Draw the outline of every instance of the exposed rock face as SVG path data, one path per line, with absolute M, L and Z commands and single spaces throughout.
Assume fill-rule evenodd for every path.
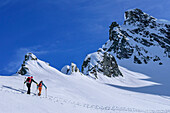
M 30 70 L 25 66 L 27 65 L 25 65 L 28 60 L 37 60 L 37 58 L 34 54 L 30 53 L 27 53 L 25 56 L 25 58 L 22 65 L 21 66 L 21 67 L 18 71 L 17 73 L 23 75 L 27 74 L 27 70 L 28 71 Z
M 80 71 L 76 65 L 77 64 L 71 63 L 71 66 L 67 65 L 62 68 L 61 71 L 63 73 L 69 75 L 75 72 L 80 72 Z
M 148 27 L 148 26 L 152 28 L 151 26 L 155 26 L 156 25 L 155 21 L 156 23 L 156 18 L 153 17 L 143 12 L 141 11 L 143 10 L 138 9 L 135 9 L 127 11 L 125 13 L 125 19 L 124 24 L 127 25 L 135 25 L 136 27 L 136 25 L 140 27 Z
M 159 65 L 163 65 L 165 62 L 164 63 L 162 59 L 169 59 L 170 57 L 170 22 L 165 20 L 158 20 L 155 18 L 143 12 L 139 9 L 132 9 L 134 10 L 129 10 L 125 12 L 125 20 L 123 25 L 119 25 L 117 22 L 113 22 L 110 26 L 109 35 L 109 40 L 103 45 L 101 49 L 97 50 L 99 51 L 88 55 L 85 59 L 82 66 L 82 72 L 87 75 L 89 75 L 95 78 L 98 78 L 98 73 L 101 73 L 109 77 L 116 76 L 122 76 L 117 64 L 115 58 L 118 58 L 120 60 L 127 59 L 131 59 L 132 63 L 141 64 L 146 64 L 152 62 L 153 62 Z
M 84 61 L 82 67 L 82 72 L 87 75 L 91 75 L 90 76 L 97 79 L 98 77 L 98 73 L 101 73 L 109 77 L 123 76 L 119 69 L 118 70 L 118 66 L 115 59 L 112 55 L 107 53 L 107 52 L 102 53 L 102 50 L 98 50 L 100 51 L 87 55 L 87 56 Z
M 34 54 L 30 53 L 27 53 L 25 56 L 25 60 L 23 61 L 33 60 L 37 60 L 37 58 Z
M 164 62 L 161 62 L 161 57 L 165 57 L 170 58 L 170 22 L 164 20 L 158 20 L 155 18 L 143 12 L 139 9 L 134 9 L 125 12 L 125 19 L 124 24 L 120 26 L 120 25 L 115 22 L 112 23 L 110 27 L 109 34 L 109 41 L 102 47 L 105 51 L 110 53 L 110 54 L 114 55 L 119 59 L 126 59 L 133 58 L 133 62 L 139 64 L 145 63 L 146 65 L 149 61 L 158 62 L 161 66 Z M 154 50 L 151 48 L 155 48 L 153 49 L 158 51 L 156 52 L 151 50 Z

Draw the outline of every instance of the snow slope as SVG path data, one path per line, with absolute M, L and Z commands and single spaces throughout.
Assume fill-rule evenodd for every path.
M 45 94 L 45 90 L 43 88 L 42 96 L 40 97 L 34 95 L 33 93 L 36 93 L 36 86 L 33 82 L 32 87 L 32 94 L 30 95 L 25 94 L 26 92 L 26 86 L 23 87 L 23 83 L 25 79 L 25 76 L 18 75 L 8 76 L 0 76 L 0 113 L 46 113 L 107 113 L 132 113 L 130 112 L 137 113 L 170 113 L 170 96 L 164 95 L 153 94 L 145 93 L 140 93 L 136 91 L 129 91 L 125 89 L 122 89 L 122 87 L 141 88 L 152 86 L 158 87 L 161 84 L 145 80 L 148 79 L 147 75 L 140 73 L 134 72 L 122 67 L 120 68 L 125 78 L 118 78 L 114 80 L 114 84 L 109 84 L 109 80 L 107 85 L 103 82 L 97 81 L 87 76 L 84 76 L 78 72 L 77 73 L 73 73 L 69 76 L 62 73 L 56 69 L 50 66 L 46 63 L 38 59 L 36 60 L 28 60 L 26 64 L 27 68 L 29 68 L 29 74 L 34 76 L 34 80 L 38 82 L 42 79 L 48 88 L 48 94 L 46 98 Z M 107 79 L 104 80 L 107 81 Z

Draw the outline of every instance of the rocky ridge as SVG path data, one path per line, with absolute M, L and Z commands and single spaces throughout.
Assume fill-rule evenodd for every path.
M 134 10 L 129 10 L 125 12 L 125 20 L 123 25 L 119 25 L 118 23 L 114 22 L 111 24 L 109 32 L 109 41 L 103 45 L 102 49 L 105 51 L 115 55 L 118 59 L 126 59 L 133 58 L 133 62 L 139 64 L 145 63 L 146 65 L 149 61 L 158 62 L 160 66 L 164 63 L 161 60 L 162 57 L 170 58 L 170 22 L 166 21 L 159 20 L 143 12 L 139 9 L 132 9 Z M 152 48 L 153 48 L 158 51 L 154 52 Z
M 30 71 L 28 67 L 28 61 L 35 61 L 37 65 L 41 65 L 38 63 L 38 58 L 32 53 L 27 53 L 25 56 L 25 58 L 21 66 L 17 72 L 19 74 L 24 75 L 29 74 L 29 70 Z M 49 63 L 45 62 L 44 63 L 49 66 Z
M 124 59 L 131 59 L 132 63 L 141 64 L 156 63 L 159 65 L 163 65 L 163 63 L 166 63 L 161 59 L 166 59 L 170 58 L 170 22 L 163 20 L 159 20 L 143 12 L 139 9 L 133 9 L 125 12 L 125 20 L 123 25 L 119 25 L 117 22 L 113 22 L 110 26 L 109 35 L 109 39 L 97 52 L 89 54 L 85 59 L 82 66 L 82 72 L 87 75 L 89 75 L 95 78 L 99 78 L 97 73 L 102 73 L 107 76 L 110 77 L 123 76 L 118 67 L 117 63 L 115 59 L 123 60 Z

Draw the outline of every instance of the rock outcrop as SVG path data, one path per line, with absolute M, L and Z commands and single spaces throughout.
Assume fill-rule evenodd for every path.
M 22 65 L 21 64 L 21 68 L 16 72 L 19 74 L 24 75 L 28 73 L 26 72 L 30 70 L 26 67 L 26 62 L 29 60 L 37 60 L 37 58 L 34 54 L 30 53 L 27 53 L 25 56 L 25 58 Z
M 27 53 L 25 56 L 25 58 L 21 66 L 17 72 L 19 74 L 24 75 L 28 74 L 29 70 L 30 71 L 28 67 L 29 63 L 27 62 L 31 62 L 34 61 L 35 63 L 35 67 L 37 65 L 41 67 L 42 67 L 40 63 L 38 61 L 37 57 L 32 53 Z M 49 66 L 49 63 L 43 62 L 45 65 Z
M 63 73 L 69 75 L 75 72 L 80 72 L 80 71 L 76 65 L 77 64 L 71 63 L 71 66 L 67 65 L 62 68 L 61 71 Z
M 123 76 L 119 69 L 116 61 L 114 57 L 110 54 L 106 52 L 103 52 L 103 50 L 99 49 L 98 52 L 93 53 L 88 55 L 87 56 L 84 61 L 82 67 L 82 72 L 86 75 L 88 75 L 92 77 L 97 79 L 98 77 L 98 73 L 102 73 L 104 75 L 108 77 L 112 77 Z

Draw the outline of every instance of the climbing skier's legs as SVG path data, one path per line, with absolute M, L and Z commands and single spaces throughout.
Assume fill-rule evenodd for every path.
M 38 95 L 39 97 L 41 94 L 42 87 L 38 87 L 39 92 Z
M 30 94 L 30 89 L 31 85 L 32 84 L 28 83 L 27 84 L 28 89 L 27 94 Z

